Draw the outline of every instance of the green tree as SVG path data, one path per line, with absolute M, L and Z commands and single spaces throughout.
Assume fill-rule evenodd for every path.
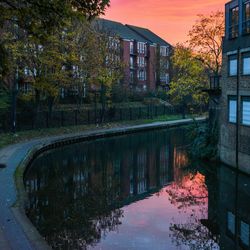
M 58 32 L 63 29 L 71 18 L 79 18 L 80 21 L 84 19 L 89 21 L 98 15 L 103 14 L 105 10 L 109 5 L 110 0 L 53 0 L 49 1 L 45 0 L 0 0 L 0 52 L 6 54 L 5 48 L 3 45 L 3 40 L 4 34 L 17 29 L 25 33 L 28 38 L 30 36 L 35 39 L 37 44 L 41 44 L 50 43 L 51 39 L 54 35 L 55 31 Z M 8 56 L 5 64 L 0 60 L 0 69 L 2 68 L 4 72 L 10 71 L 9 66 L 11 69 L 12 63 Z
M 207 103 L 207 96 L 202 91 L 207 84 L 208 80 L 206 74 L 206 69 L 200 61 L 196 59 L 191 49 L 180 44 L 178 44 L 175 49 L 172 57 L 173 77 L 170 84 L 170 89 L 169 93 L 172 103 L 176 104 L 181 106 L 183 112 L 183 116 L 185 116 L 186 111 L 191 108 L 196 107 L 200 107 Z
M 35 33 L 38 31 L 37 35 L 42 35 L 42 33 L 49 31 L 51 27 L 56 27 L 61 24 L 63 24 L 65 19 L 79 14 L 90 20 L 97 16 L 104 13 L 105 10 L 109 5 L 110 0 L 53 0 L 49 1 L 45 0 L 0 0 L 0 11 L 1 15 L 0 20 L 0 24 L 4 24 L 6 20 L 7 21 L 15 21 L 21 27 L 25 29 L 30 33 Z
M 24 30 L 19 30 L 17 34 L 13 34 L 12 32 L 5 33 L 5 48 L 8 53 L 9 59 L 13 63 L 9 67 L 11 73 L 17 71 L 19 76 L 19 81 L 27 82 L 31 85 L 33 90 L 35 93 L 35 100 L 37 111 L 39 111 L 40 103 L 41 99 L 46 100 L 50 111 L 52 110 L 52 107 L 55 100 L 59 95 L 61 89 L 70 85 L 71 83 L 71 69 L 68 65 L 72 64 L 72 59 L 74 55 L 72 56 L 70 48 L 72 42 L 69 36 L 65 35 L 64 30 L 56 30 L 51 35 L 47 36 L 47 39 L 42 42 L 31 35 L 27 35 Z

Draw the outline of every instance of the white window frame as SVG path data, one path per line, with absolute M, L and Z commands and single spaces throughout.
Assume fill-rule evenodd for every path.
M 137 45 L 137 49 L 138 53 L 143 54 L 145 54 L 145 48 L 146 44 L 143 42 L 138 42 Z
M 130 41 L 130 54 L 134 54 L 134 42 L 132 41 Z
M 242 97 L 242 125 L 250 126 L 250 97 Z
M 243 55 L 242 64 L 242 74 L 245 75 L 250 75 L 250 54 L 249 56 L 245 56 L 245 58 Z
M 166 46 L 160 46 L 160 56 L 167 56 L 168 55 L 167 48 Z
M 137 74 L 138 80 L 142 81 L 146 81 L 147 79 L 147 73 L 145 69 L 139 69 L 137 72 Z
M 237 76 L 238 65 L 238 61 L 237 58 L 229 58 L 228 64 L 229 70 L 229 76 Z
M 236 97 L 232 96 L 229 96 L 228 99 L 228 119 L 230 123 L 236 123 L 237 121 L 237 101 Z
M 130 68 L 133 69 L 134 67 L 134 57 L 132 56 L 130 56 Z

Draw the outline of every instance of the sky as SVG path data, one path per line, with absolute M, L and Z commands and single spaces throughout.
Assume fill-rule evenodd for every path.
M 224 5 L 229 0 L 111 0 L 111 6 L 106 11 L 104 18 L 124 23 L 148 28 L 161 37 L 170 43 L 174 45 L 179 42 L 186 42 L 188 31 L 191 29 L 197 18 L 197 14 L 209 14 L 210 12 L 219 10 L 224 11 Z

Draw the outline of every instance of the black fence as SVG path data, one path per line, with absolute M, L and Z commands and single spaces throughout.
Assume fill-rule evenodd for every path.
M 109 108 L 104 111 L 102 109 L 72 110 L 54 111 L 50 113 L 46 111 L 36 113 L 34 112 L 25 112 L 17 113 L 16 118 L 16 131 L 37 129 L 50 128 L 81 125 L 96 124 L 114 122 L 130 121 L 134 120 L 147 119 L 153 119 L 161 116 L 168 115 L 183 115 L 183 109 L 179 107 L 165 106 L 154 106 L 150 105 L 145 107 L 123 108 L 114 108 L 116 107 Z M 3 132 L 11 131 L 12 125 L 11 118 L 11 114 L 5 114 L 1 120 L 1 126 L 0 130 L 5 131 Z

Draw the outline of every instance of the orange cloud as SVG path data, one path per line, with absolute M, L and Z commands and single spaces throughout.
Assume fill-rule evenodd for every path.
M 185 42 L 187 39 L 187 34 L 197 18 L 197 14 L 205 14 L 219 10 L 224 10 L 224 6 L 227 0 L 156 0 L 111 0 L 111 7 L 106 11 L 105 18 L 130 24 L 148 28 L 165 39 L 170 43 L 175 44 L 178 42 Z

